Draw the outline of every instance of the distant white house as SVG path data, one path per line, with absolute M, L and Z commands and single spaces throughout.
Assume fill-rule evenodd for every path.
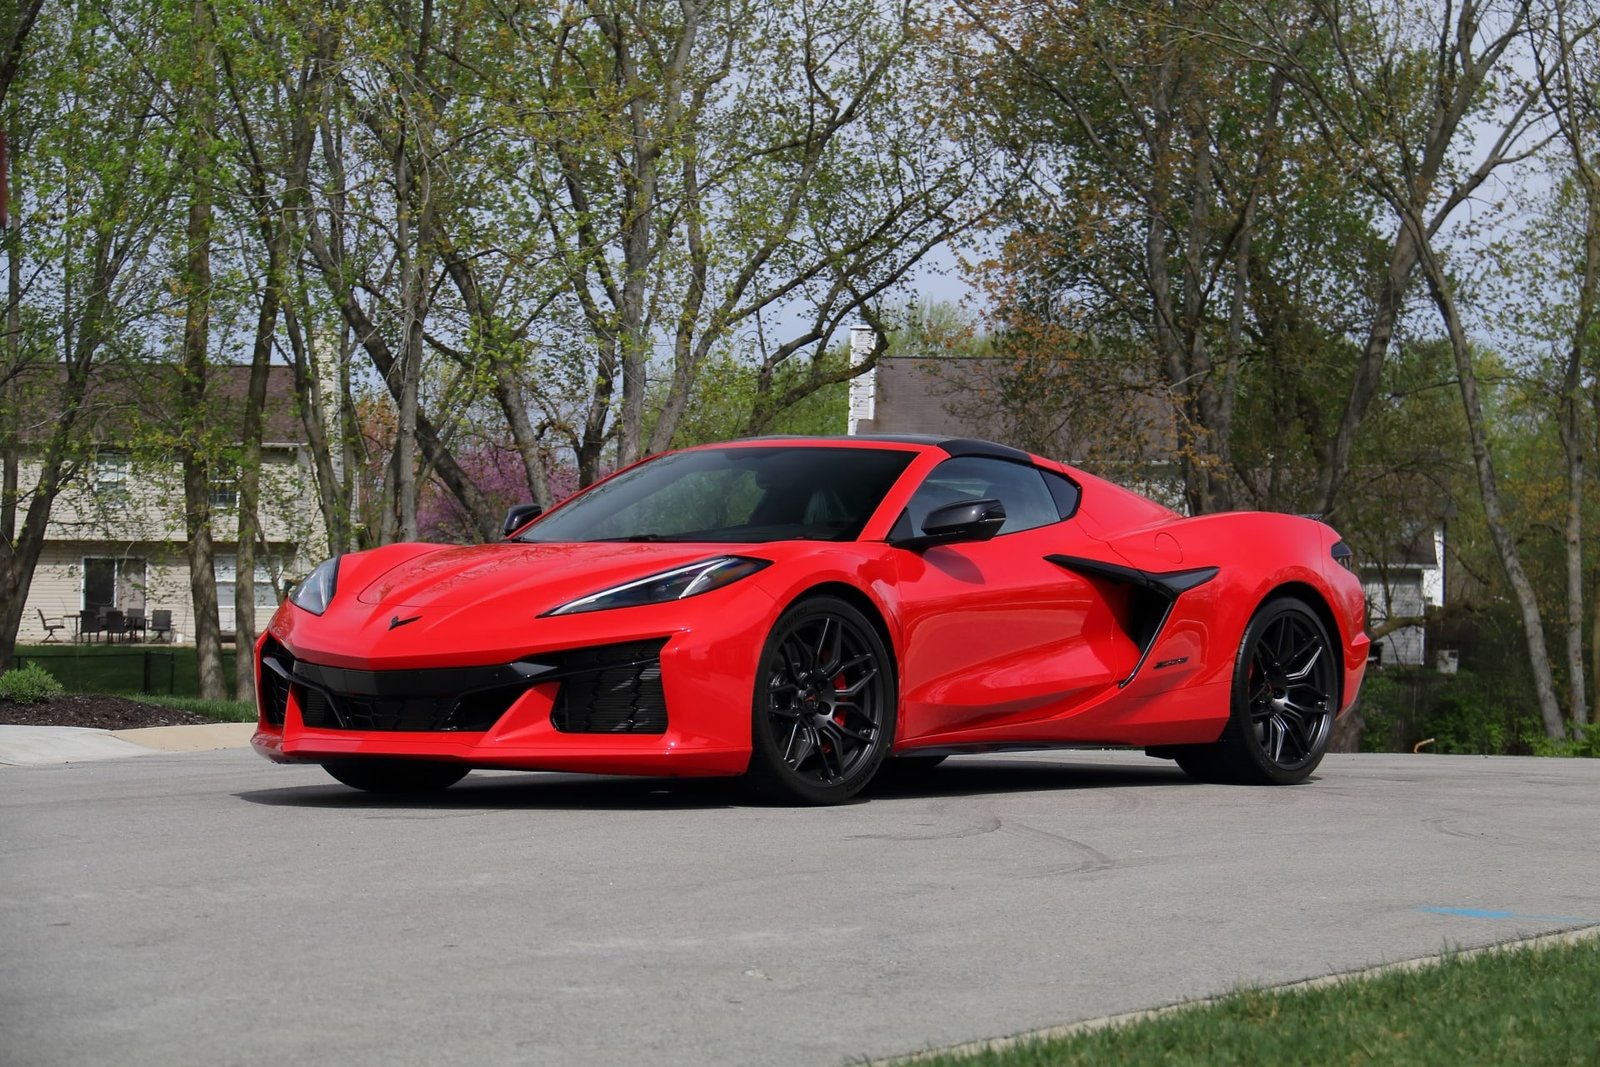
M 98 618 L 106 612 L 142 613 L 148 624 L 159 611 L 170 620 L 169 640 L 192 641 L 194 633 L 181 469 L 177 461 L 150 449 L 151 431 L 170 415 L 173 381 L 158 381 L 161 369 L 151 368 L 135 384 L 129 376 L 107 374 L 95 384 L 86 403 L 96 414 L 86 425 L 92 453 L 54 503 L 45 544 L 28 594 L 18 640 L 31 643 L 46 639 L 44 620 L 64 620 L 54 638 L 72 640 L 85 614 Z M 278 604 L 284 580 L 302 575 L 326 554 L 327 538 L 314 488 L 313 471 L 289 367 L 273 367 L 270 374 L 264 421 L 260 509 L 264 542 L 258 545 L 254 591 L 261 623 Z M 237 595 L 237 482 L 225 475 L 210 487 L 221 629 L 231 632 Z M 246 392 L 248 366 L 214 370 L 210 391 L 221 425 L 237 425 Z M 37 482 L 38 466 L 24 451 L 20 484 Z
M 1419 524 L 1387 553 L 1385 560 L 1360 566 L 1360 573 L 1368 601 L 1369 624 L 1376 628 L 1392 619 L 1421 619 L 1432 609 L 1443 608 L 1445 600 L 1444 560 L 1445 528 L 1442 524 Z M 1429 666 L 1425 629 L 1420 623 L 1397 628 L 1373 643 L 1372 657 L 1378 665 Z

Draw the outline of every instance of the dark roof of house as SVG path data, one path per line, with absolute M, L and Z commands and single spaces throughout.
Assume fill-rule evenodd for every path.
M 135 449 L 149 446 L 164 437 L 180 437 L 188 431 L 179 421 L 180 367 L 167 363 L 114 362 L 98 365 L 90 376 L 73 435 L 93 441 L 96 445 Z M 12 384 L 20 438 L 25 444 L 45 441 L 61 417 L 61 389 L 66 376 L 64 365 L 56 364 L 20 374 Z M 263 443 L 298 444 L 306 441 L 292 367 L 270 366 L 263 415 Z M 242 425 L 251 368 L 240 364 L 210 367 L 207 384 L 208 424 L 236 435 Z
M 881 358 L 876 366 L 875 418 L 858 422 L 858 435 L 895 434 L 935 434 L 976 439 L 992 439 L 1001 435 L 1001 419 L 980 417 L 979 405 L 957 401 L 969 401 L 994 388 L 994 379 L 1003 368 L 997 359 L 945 359 L 922 357 Z
M 1153 462 L 1170 458 L 1177 448 L 1169 402 L 1149 392 L 1121 386 L 1106 399 L 1079 397 L 1075 409 L 1019 404 L 1011 398 L 1018 390 L 1016 361 L 1005 357 L 950 358 L 917 356 L 881 357 L 876 366 L 875 418 L 857 421 L 858 434 L 940 433 L 951 436 L 996 441 L 1077 463 Z
M 1390 543 L 1385 554 L 1385 563 L 1390 566 L 1430 567 L 1438 565 L 1439 561 L 1436 551 L 1435 526 L 1430 523 L 1407 523 Z

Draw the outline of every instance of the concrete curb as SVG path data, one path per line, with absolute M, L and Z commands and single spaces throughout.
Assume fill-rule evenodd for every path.
M 246 747 L 255 729 L 255 723 L 215 723 L 195 725 L 145 728 L 116 731 L 83 728 L 0 725 L 0 765 L 21 766 L 53 765 L 148 755 L 158 752 L 194 752 Z
M 168 752 L 191 752 L 246 747 L 257 726 L 251 723 L 217 723 L 144 728 L 114 731 L 111 736 L 151 749 Z

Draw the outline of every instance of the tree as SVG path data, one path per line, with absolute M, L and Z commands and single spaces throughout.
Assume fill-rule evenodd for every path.
M 1543 11 L 1533 30 L 1538 86 L 1555 124 L 1566 188 L 1556 205 L 1559 214 L 1552 220 L 1559 233 L 1565 218 L 1582 218 L 1564 246 L 1577 268 L 1558 269 L 1545 277 L 1563 290 L 1567 312 L 1556 321 L 1565 328 L 1560 337 L 1559 381 L 1555 394 L 1566 485 L 1565 515 L 1562 526 L 1565 590 L 1565 663 L 1568 682 L 1568 715 L 1578 733 L 1590 722 L 1583 645 L 1585 580 L 1582 556 L 1585 466 L 1589 443 L 1585 426 L 1584 378 L 1597 375 L 1592 340 L 1600 307 L 1600 169 L 1595 154 L 1600 122 L 1595 93 L 1600 92 L 1600 51 L 1595 42 L 1596 21 L 1592 14 L 1562 0 L 1556 0 Z M 1600 658 L 1600 618 L 1596 616 L 1594 634 L 1596 655 Z
M 1325 255 L 1330 238 L 1362 247 L 1368 239 L 1367 206 L 1335 149 L 1300 135 L 1306 111 L 1284 72 L 1239 54 L 1259 33 L 1229 5 L 1016 3 L 1012 0 L 962 0 L 951 35 L 970 40 L 951 75 L 980 87 L 968 100 L 975 112 L 992 115 L 979 129 L 1027 178 L 996 223 L 1005 240 L 989 277 L 1006 341 L 1037 377 L 1055 360 L 1075 384 L 1067 392 L 1103 398 L 1085 409 L 1122 411 L 1121 425 L 1081 428 L 1081 439 L 1152 438 L 1177 462 L 1190 511 L 1227 508 L 1258 493 L 1256 472 L 1235 462 L 1241 400 L 1284 379 L 1299 387 L 1299 375 L 1250 377 L 1267 357 L 1284 274 L 1317 280 L 1293 301 L 1294 317 L 1330 335 L 1336 303 L 1309 303 L 1317 291 L 1357 289 L 1351 277 L 1330 277 L 1341 258 Z M 1305 64 L 1327 61 L 1315 18 L 1297 23 L 1294 39 Z M 1314 409 L 1294 396 L 1289 412 Z
M 4 125 L 19 130 L 19 114 L 29 115 L 24 152 L 11 161 L 22 194 L 14 201 L 14 270 L 20 275 L 17 344 L 6 348 L 8 363 L 0 377 L 26 391 L 10 398 L 18 406 L 0 413 L 29 445 L 38 467 L 30 488 L 18 490 L 16 507 L 25 511 L 14 537 L 0 538 L 0 670 L 10 662 L 29 586 L 46 536 L 51 507 L 65 484 L 76 474 L 88 450 L 88 387 L 100 363 L 114 350 L 130 348 L 154 294 L 145 270 L 171 187 L 159 137 L 159 100 L 142 65 L 128 62 L 129 42 L 148 43 L 155 30 L 144 5 L 127 5 L 113 27 L 95 4 L 62 4 L 40 13 L 22 57 L 19 76 L 5 102 Z

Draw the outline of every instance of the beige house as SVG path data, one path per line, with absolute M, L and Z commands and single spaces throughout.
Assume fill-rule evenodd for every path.
M 47 639 L 45 622 L 63 624 L 53 637 L 72 641 L 110 610 L 143 617 L 148 625 L 159 611 L 171 628 L 161 639 L 183 642 L 194 640 L 181 465 L 161 453 L 176 380 L 171 367 L 153 367 L 138 375 L 103 372 L 90 393 L 92 450 L 53 506 L 45 544 L 29 590 L 18 641 L 31 644 Z M 312 465 L 302 426 L 290 367 L 273 367 L 264 412 L 260 515 L 263 528 L 254 585 L 260 625 L 278 604 L 286 582 L 300 578 L 327 554 L 327 537 L 316 498 Z M 224 633 L 232 632 L 235 597 L 242 595 L 236 572 L 238 501 L 237 482 L 231 476 L 213 482 L 210 493 L 220 618 Z M 240 366 L 216 371 L 209 387 L 214 425 L 239 426 L 250 368 Z M 35 484 L 39 470 L 24 457 L 20 483 Z

